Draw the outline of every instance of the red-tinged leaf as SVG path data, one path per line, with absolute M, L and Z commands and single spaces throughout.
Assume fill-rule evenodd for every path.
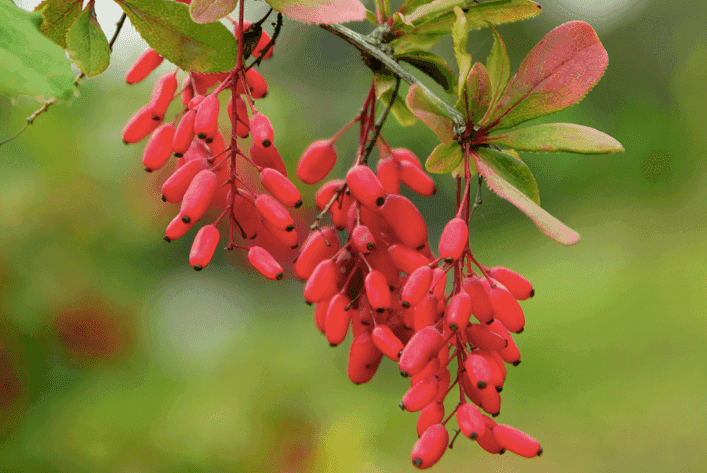
M 521 65 L 517 73 L 510 81 L 501 99 L 481 123 L 482 127 L 499 129 L 513 127 L 521 123 L 565 109 L 578 102 L 585 96 L 602 76 L 608 64 L 608 56 L 597 35 L 589 24 L 579 21 L 572 21 L 559 26 L 547 34 L 530 52 Z
M 467 78 L 466 87 L 469 116 L 472 122 L 476 123 L 486 112 L 491 103 L 493 96 L 493 88 L 491 85 L 489 75 L 485 67 L 482 63 L 475 63 L 472 68 Z
M 487 59 L 486 66 L 490 83 L 493 91 L 493 98 L 491 108 L 501 97 L 505 89 L 510 78 L 510 62 L 505 45 L 500 35 L 494 26 L 490 24 L 494 37 L 494 44 Z
M 540 205 L 539 193 L 537 184 L 530 170 L 517 153 L 513 150 L 509 150 L 499 151 L 488 148 L 482 148 L 477 151 L 482 159 L 502 178 L 524 194 L 535 203 Z
M 449 11 L 458 5 L 464 4 L 466 0 L 433 0 L 433 1 L 423 4 L 404 18 L 404 22 L 409 24 L 421 19 L 431 19 L 441 15 Z
M 289 18 L 307 23 L 316 24 L 330 24 L 354 21 L 363 21 L 365 17 L 366 9 L 359 0 L 266 0 L 271 7 Z
M 507 181 L 484 159 L 472 152 L 478 170 L 481 175 L 485 177 L 488 187 L 501 197 L 507 200 L 518 208 L 535 222 L 542 232 L 556 241 L 564 245 L 569 246 L 578 243 L 579 239 L 579 234 L 561 222 L 539 206 L 531 199 Z M 483 154 L 485 149 L 478 150 Z
M 407 104 L 411 111 L 422 121 L 437 134 L 440 139 L 446 146 L 453 142 L 454 128 L 454 123 L 439 102 L 432 98 L 418 85 L 415 84 L 410 87 L 407 97 Z
M 231 13 L 236 8 L 238 0 L 193 0 L 189 6 L 189 12 L 192 19 L 197 23 L 205 24 L 217 21 Z
M 462 160 L 463 156 L 462 147 L 456 142 L 452 142 L 450 145 L 440 144 L 435 147 L 425 163 L 425 167 L 428 172 L 440 174 L 445 174 L 450 172 L 457 167 Z
M 542 152 L 571 152 L 585 154 L 606 154 L 625 151 L 623 146 L 616 140 L 610 136 L 595 129 L 575 124 L 556 123 L 554 124 L 545 124 L 511 130 L 506 132 L 493 133 L 486 138 L 489 143 L 508 146 L 518 150 Z

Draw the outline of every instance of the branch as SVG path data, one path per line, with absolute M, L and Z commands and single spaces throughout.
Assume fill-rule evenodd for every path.
M 362 54 L 370 56 L 378 60 L 391 70 L 395 75 L 399 77 L 410 85 L 416 84 L 422 88 L 427 94 L 441 103 L 454 122 L 456 128 L 455 132 L 459 135 L 465 131 L 465 126 L 466 122 L 460 113 L 428 89 L 426 85 L 421 82 L 398 63 L 395 58 L 385 52 L 368 37 L 362 35 L 346 27 L 339 24 L 326 25 L 322 24 L 320 27 L 343 39 L 358 49 Z

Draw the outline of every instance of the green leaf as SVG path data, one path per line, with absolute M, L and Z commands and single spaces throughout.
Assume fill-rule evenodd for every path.
M 238 0 L 193 0 L 189 6 L 189 12 L 193 20 L 197 23 L 203 24 L 215 22 L 227 16 L 236 8 Z
M 83 0 L 45 0 L 37 6 L 33 11 L 41 13 L 43 20 L 40 26 L 40 32 L 52 41 L 66 50 L 66 35 L 69 29 L 75 20 L 82 12 L 82 8 Z
M 413 125 L 417 120 L 415 116 L 409 109 L 402 97 L 402 93 L 399 93 L 391 109 L 391 112 L 398 122 L 405 127 Z M 393 87 L 383 92 L 379 98 L 383 104 L 387 107 L 390 103 L 392 96 L 395 83 L 395 79 L 393 79 Z
M 436 0 L 424 4 L 409 14 L 405 16 L 405 23 L 412 23 L 419 20 L 423 22 L 428 21 L 442 14 L 449 12 L 457 6 L 465 3 L 467 0 Z
M 289 18 L 307 23 L 316 24 L 330 24 L 364 20 L 366 9 L 362 3 L 358 0 L 266 0 L 271 7 Z
M 178 2 L 163 0 L 115 0 L 128 16 L 133 25 L 150 47 L 168 60 L 184 70 L 211 73 L 231 70 L 236 64 L 237 43 L 232 33 L 222 24 L 218 22 L 204 25 L 198 24 L 191 19 L 188 6 Z
M 540 13 L 541 9 L 540 5 L 529 0 L 496 0 L 483 3 L 473 4 L 463 9 L 467 20 L 467 29 L 472 30 L 488 27 L 488 22 L 496 25 L 504 23 L 519 21 L 533 17 Z M 424 21 L 414 28 L 417 33 L 432 35 L 437 34 L 443 35 L 448 33 L 455 19 L 454 11 L 450 11 L 429 21 Z
M 396 84 L 396 80 L 394 76 L 374 73 L 374 82 L 376 98 L 380 99 L 386 92 L 391 91 L 391 97 L 392 95 L 392 91 Z
M 394 54 L 397 56 L 428 50 L 437 44 L 442 37 L 438 35 L 429 35 L 407 34 L 399 38 L 392 40 L 389 44 L 394 50 Z
M 454 135 L 454 123 L 445 110 L 438 101 L 429 96 L 419 85 L 415 84 L 410 87 L 407 97 L 407 105 L 413 113 L 438 135 L 442 143 L 449 145 L 453 141 Z
M 448 145 L 441 143 L 435 147 L 425 163 L 425 167 L 429 173 L 445 174 L 454 170 L 463 159 L 463 151 L 461 146 L 458 142 L 453 142 Z
M 471 152 L 479 173 L 486 178 L 487 186 L 497 194 L 514 205 L 534 221 L 541 231 L 561 244 L 569 246 L 579 242 L 579 234 L 561 222 L 546 211 L 524 193 L 509 182 L 490 164 L 487 148 L 479 148 L 479 154 Z
M 70 63 L 66 58 L 64 51 L 40 33 L 39 27 L 42 20 L 41 14 L 26 12 L 16 7 L 12 2 L 5 0 L 0 3 L 0 65 L 0 93 L 12 97 L 23 95 L 37 96 L 44 95 L 68 100 L 73 94 L 74 88 L 73 84 L 74 74 L 71 70 Z
M 105 71 L 110 62 L 110 49 L 107 38 L 98 23 L 95 16 L 95 12 L 92 7 L 87 7 L 75 21 L 67 33 L 67 51 L 70 57 L 87 77 L 93 77 L 100 74 Z
M 457 90 L 458 99 L 457 106 L 463 101 L 466 85 L 466 80 L 471 68 L 471 64 L 472 60 L 471 55 L 467 53 L 468 33 L 466 25 L 466 19 L 461 8 L 455 6 L 454 11 L 456 15 L 456 20 L 452 28 L 452 37 L 455 57 L 459 68 L 459 72 Z
M 574 124 L 561 123 L 545 124 L 489 134 L 486 140 L 490 143 L 508 146 L 518 150 L 542 152 L 569 152 L 585 154 L 606 154 L 625 151 L 622 145 L 612 137 L 593 128 Z
M 539 192 L 537 184 L 530 170 L 515 151 L 511 150 L 498 151 L 488 148 L 479 148 L 477 151 L 479 155 L 499 176 L 519 190 L 534 202 L 540 206 Z
M 486 67 L 489 79 L 493 92 L 493 98 L 491 104 L 495 104 L 499 100 L 503 93 L 510 78 L 510 62 L 505 45 L 499 33 L 493 25 L 489 25 L 494 35 L 494 43 L 487 60 Z
M 375 0 L 375 4 L 378 11 L 381 13 L 383 21 L 387 21 L 390 16 L 390 1 L 388 0 Z
M 483 64 L 476 62 L 473 66 L 468 76 L 466 84 L 467 94 L 467 99 L 469 106 L 469 118 L 474 123 L 478 122 L 477 117 L 483 117 L 489 106 L 492 100 L 492 88 L 487 70 Z
M 366 9 L 365 15 L 365 19 L 367 20 L 371 23 L 375 25 L 379 24 L 378 23 L 378 20 L 375 13 L 370 11 Z
M 513 127 L 521 123 L 562 110 L 580 101 L 603 75 L 608 63 L 608 56 L 594 30 L 586 22 L 574 21 L 559 26 L 551 31 L 531 50 L 508 85 L 503 95 L 496 105 L 483 121 L 482 127 L 500 129 Z
M 422 51 L 418 51 L 408 53 L 404 55 L 397 56 L 398 59 L 409 63 L 429 76 L 444 88 L 448 93 L 454 93 L 457 79 L 456 75 L 446 63 L 444 59 L 438 55 L 433 53 Z

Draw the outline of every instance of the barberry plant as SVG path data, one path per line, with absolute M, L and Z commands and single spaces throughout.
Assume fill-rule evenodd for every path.
M 518 151 L 599 154 L 624 150 L 611 136 L 581 125 L 561 123 L 524 126 L 528 121 L 560 111 L 580 101 L 604 73 L 609 58 L 592 27 L 578 20 L 558 26 L 533 47 L 512 77 L 506 46 L 495 25 L 538 16 L 541 6 L 529 0 L 435 1 L 407 0 L 393 13 L 387 0 L 375 0 L 375 12 L 368 11 L 358 0 L 267 0 L 272 9 L 254 24 L 244 21 L 249 2 L 198 0 L 115 0 L 125 12 L 115 35 L 127 17 L 150 46 L 125 73 L 128 85 L 146 80 L 165 59 L 176 66 L 156 80 L 149 101 L 128 119 L 121 136 L 126 145 L 146 141 L 141 165 L 149 172 L 172 168 L 162 187 L 162 201 L 180 206 L 163 235 L 167 242 L 183 237 L 204 220 L 194 235 L 188 263 L 196 270 L 207 268 L 219 246 L 246 251 L 248 262 L 267 279 L 280 280 L 286 274 L 267 244 L 300 248 L 293 267 L 295 276 L 304 282 L 304 300 L 314 307 L 314 323 L 333 347 L 344 343 L 351 331 L 347 376 L 357 385 L 371 381 L 384 357 L 393 361 L 410 383 L 399 404 L 404 411 L 419 413 L 410 463 L 421 470 L 435 465 L 461 433 L 492 455 L 509 451 L 528 458 L 542 454 L 540 442 L 513 427 L 496 423 L 508 368 L 520 365 L 521 355 L 514 336 L 526 328 L 521 304 L 536 293 L 530 281 L 511 269 L 478 261 L 469 238 L 469 223 L 480 204 L 483 184 L 531 218 L 544 234 L 565 245 L 577 244 L 579 235 L 541 208 L 537 184 Z M 285 17 L 318 25 L 357 48 L 373 75 L 360 109 L 333 137 L 320 139 L 306 146 L 296 168 L 296 179 L 307 185 L 319 185 L 314 204 L 319 211 L 305 239 L 296 234 L 293 214 L 304 202 L 276 147 L 277 131 L 255 102 L 266 98 L 269 84 L 258 69 L 261 61 L 277 57 L 277 41 Z M 101 73 L 108 66 L 111 46 L 97 22 L 92 0 L 82 9 L 80 3 L 46 0 L 30 15 L 8 5 L 2 8 L 17 21 L 1 27 L 38 45 L 26 51 L 0 38 L 0 53 L 14 54 L 35 77 L 52 77 L 45 81 L 3 81 L 1 92 L 8 94 L 45 94 L 53 97 L 27 123 L 57 100 L 71 95 L 72 83 Z M 426 199 L 436 195 L 436 185 L 427 173 L 450 174 L 456 186 L 456 201 L 435 251 L 430 245 L 425 217 L 401 191 L 402 185 Z M 440 138 L 424 164 L 403 144 L 388 143 L 382 130 L 391 115 L 404 126 L 419 119 Z M 357 128 L 358 142 L 345 174 L 326 181 L 339 158 L 336 144 L 342 134 Z M 494 42 L 486 62 L 473 62 L 467 48 L 469 30 L 487 28 Z M 456 72 L 430 49 L 448 34 L 452 36 Z M 400 63 L 412 65 L 444 88 L 453 100 L 439 98 Z M 83 73 L 74 79 L 50 41 L 66 50 Z M 366 37 L 339 24 L 366 20 L 374 26 Z M 222 131 L 217 124 L 225 111 L 232 126 Z M 251 242 L 260 232 L 270 235 L 263 247 Z M 448 424 L 453 417 L 457 424 L 452 437 Z M 272 35 L 262 28 L 272 25 Z

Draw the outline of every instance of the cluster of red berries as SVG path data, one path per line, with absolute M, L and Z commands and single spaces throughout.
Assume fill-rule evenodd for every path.
M 298 238 L 294 228 L 294 221 L 286 207 L 297 208 L 302 205 L 299 191 L 287 177 L 287 171 L 274 143 L 274 131 L 269 119 L 255 109 L 255 100 L 265 97 L 269 88 L 265 79 L 254 67 L 245 68 L 241 59 L 234 71 L 215 74 L 188 72 L 178 93 L 177 69 L 160 77 L 154 87 L 149 103 L 135 113 L 123 129 L 123 141 L 133 144 L 150 136 L 143 154 L 143 165 L 148 172 L 161 169 L 173 156 L 177 157 L 174 171 L 162 186 L 162 201 L 181 204 L 179 212 L 167 227 L 164 238 L 167 242 L 183 237 L 212 207 L 222 211 L 211 224 L 203 226 L 194 238 L 189 260 L 194 269 L 201 270 L 209 264 L 221 238 L 218 224 L 228 216 L 229 239 L 228 249 L 240 248 L 248 250 L 248 261 L 265 277 L 275 280 L 283 278 L 283 269 L 267 250 L 259 246 L 245 247 L 235 244 L 234 235 L 239 233 L 243 239 L 254 239 L 260 228 L 265 228 L 278 241 L 292 248 L 298 247 Z M 126 74 L 126 81 L 131 84 L 141 81 L 159 66 L 163 58 L 149 48 L 135 62 Z M 218 96 L 223 91 L 232 92 L 226 108 L 232 127 L 231 139 L 227 143 L 218 127 L 218 116 L 222 107 Z M 258 171 L 261 185 L 268 193 L 260 192 L 249 183 L 236 163 L 241 159 L 251 164 Z M 272 53 L 271 38 L 262 31 L 251 54 L 261 59 L 268 59 Z M 169 106 L 181 94 L 182 108 L 171 123 L 162 124 Z M 238 146 L 237 140 L 249 137 L 253 139 L 247 156 Z M 238 34 L 238 23 L 234 23 L 234 34 Z M 248 31 L 250 24 L 244 23 L 243 30 Z
M 536 440 L 509 426 L 496 424 L 493 419 L 500 411 L 500 396 L 506 376 L 506 364 L 520 364 L 520 353 L 510 333 L 521 333 L 526 322 L 518 301 L 532 297 L 534 290 L 524 277 L 504 267 L 487 268 L 476 261 L 468 246 L 469 185 L 456 215 L 445 227 L 435 256 L 430 250 L 425 220 L 413 202 L 399 194 L 401 181 L 419 195 L 428 196 L 435 193 L 434 183 L 423 170 L 417 158 L 407 149 L 392 149 L 381 139 L 381 157 L 375 174 L 359 157 L 344 179 L 325 182 L 317 192 L 316 203 L 319 210 L 330 215 L 333 225 L 316 228 L 303 245 L 294 266 L 296 276 L 305 281 L 304 296 L 308 304 L 316 304 L 314 314 L 315 324 L 333 347 L 345 341 L 350 326 L 353 335 L 348 360 L 348 376 L 353 383 L 362 384 L 373 378 L 384 356 L 398 363 L 401 374 L 412 379 L 399 407 L 410 412 L 420 412 L 417 425 L 418 440 L 412 451 L 412 465 L 422 469 L 430 467 L 441 458 L 449 443 L 449 433 L 444 425 L 455 415 L 461 433 L 492 454 L 508 450 L 529 458 L 543 452 Z M 336 151 L 332 143 L 335 139 L 313 142 L 300 160 L 297 172 L 302 181 L 312 184 L 323 180 L 335 164 Z M 445 419 L 444 401 L 456 385 L 459 391 L 459 401 Z M 452 270 L 454 275 L 451 293 L 446 292 L 447 275 Z M 346 232 L 347 242 L 342 245 L 337 230 Z M 451 376 L 451 360 L 457 360 L 455 375 Z M 364 117 L 358 115 L 362 128 L 366 128 Z

